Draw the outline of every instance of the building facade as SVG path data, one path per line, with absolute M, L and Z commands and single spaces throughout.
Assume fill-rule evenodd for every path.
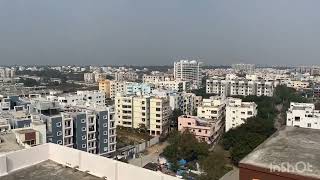
M 229 131 L 230 129 L 235 128 L 245 123 L 248 118 L 253 117 L 257 115 L 257 105 L 253 102 L 242 102 L 242 100 L 238 98 L 228 98 L 227 100 L 226 111 L 226 115 L 225 132 Z
M 187 60 L 181 60 L 179 61 L 174 63 L 174 78 L 177 80 L 188 81 L 192 83 L 194 89 L 200 86 L 201 84 L 201 63 L 194 60 L 191 61 Z
M 287 112 L 287 126 L 291 126 L 307 128 L 316 129 L 320 129 L 320 112 L 319 110 L 315 110 L 315 105 L 310 103 L 296 103 L 292 102 L 291 101 L 289 110 Z

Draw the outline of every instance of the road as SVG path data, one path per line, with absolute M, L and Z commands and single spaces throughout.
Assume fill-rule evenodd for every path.
M 155 145 L 147 149 L 147 154 L 142 154 L 142 156 L 141 157 L 129 160 L 129 164 L 136 165 L 134 166 L 142 167 L 151 162 L 158 162 L 158 158 L 159 156 L 168 145 L 168 143 L 167 142 L 163 142 L 165 143 Z

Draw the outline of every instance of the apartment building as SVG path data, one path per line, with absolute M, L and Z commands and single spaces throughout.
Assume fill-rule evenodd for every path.
M 150 94 L 152 92 L 153 88 L 151 84 L 142 83 L 130 82 L 126 82 L 125 87 L 125 93 L 126 95 L 130 95 L 141 94 L 141 95 Z
M 230 82 L 226 80 L 216 79 L 211 79 L 211 78 L 206 80 L 206 93 L 211 94 L 215 94 L 221 96 L 228 96 L 230 93 Z
M 118 72 L 114 72 L 114 75 L 115 81 L 134 81 L 138 80 L 138 74 L 136 72 L 130 71 L 116 71 Z
M 250 74 L 254 72 L 255 68 L 255 65 L 253 64 L 232 64 L 232 67 L 234 71 L 238 72 L 242 72 Z
M 169 122 L 169 118 L 171 113 L 171 110 L 169 100 L 168 98 L 156 97 L 152 97 L 150 100 L 150 128 L 149 126 L 150 131 L 150 135 L 154 136 L 155 135 L 167 134 L 169 131 L 170 126 Z
M 193 86 L 192 88 L 196 88 L 200 86 L 201 84 L 201 67 L 200 67 L 202 63 L 195 60 L 190 61 L 188 60 L 181 60 L 177 62 L 174 62 L 174 78 L 177 80 L 187 81 L 191 82 Z
M 120 95 L 115 97 L 115 107 L 116 113 L 115 111 L 116 117 L 116 124 L 117 126 L 121 126 L 129 128 L 132 128 L 133 126 L 133 96 L 128 96 Z
M 232 96 L 239 95 L 244 96 L 253 95 L 257 95 L 256 92 L 256 83 L 254 81 L 244 80 L 234 80 L 230 81 L 230 95 Z
M 105 95 L 103 92 L 99 91 L 78 91 L 74 94 L 70 93 L 68 94 L 64 94 L 57 96 L 47 96 L 48 101 L 49 100 L 58 101 L 62 107 L 69 106 L 78 106 L 78 105 L 90 107 L 99 106 L 101 106 L 105 105 Z
M 2 96 L 0 96 L 0 112 L 2 111 L 6 111 L 11 109 L 11 102 L 10 98 Z
M 215 96 L 213 96 L 208 99 L 203 99 L 202 104 L 202 105 L 198 107 L 197 111 L 197 115 L 198 117 L 207 119 L 212 120 L 220 120 L 225 118 L 225 113 L 226 99 L 223 97 Z
M 174 80 L 172 81 L 160 81 L 152 83 L 154 84 L 156 88 L 169 90 L 181 92 L 183 91 L 187 91 L 191 89 L 191 83 L 187 81 Z
M 274 82 L 272 81 L 256 81 L 256 95 L 259 96 L 267 96 L 271 97 L 273 96 L 274 88 Z
M 315 109 L 315 105 L 310 103 L 297 103 L 291 102 L 290 105 L 290 107 L 287 112 L 287 126 L 291 126 L 307 128 L 316 129 L 320 129 L 320 111 Z
M 294 88 L 294 89 L 298 90 L 302 90 L 310 87 L 310 83 L 307 81 L 302 81 L 288 80 L 289 81 L 284 81 L 283 84 L 284 84 L 288 87 Z
M 211 78 L 206 80 L 206 93 L 211 94 L 215 94 L 221 96 L 238 96 L 236 95 L 245 96 L 251 95 L 262 96 L 269 96 L 269 97 L 273 96 L 275 81 L 256 80 L 254 81 L 251 80 L 238 78 L 230 80 L 217 78 Z
M 94 83 L 95 81 L 95 77 L 94 73 L 84 73 L 84 81 L 87 83 Z
M 242 102 L 242 99 L 236 98 L 228 98 L 227 100 L 226 111 L 225 132 L 229 131 L 230 129 L 235 128 L 245 123 L 248 118 L 253 117 L 257 115 L 257 105 L 253 102 Z
M 35 100 L 30 105 L 30 113 L 37 113 L 40 115 L 40 119 L 46 126 L 46 134 L 47 142 L 58 144 L 90 153 L 106 156 L 115 151 L 116 147 L 116 128 L 114 120 L 114 108 L 110 106 L 110 107 L 103 106 L 97 107 L 75 106 L 62 109 L 61 108 L 58 102 L 54 102 L 43 100 Z
M 116 117 L 116 121 L 117 125 L 129 128 L 138 128 L 142 126 L 146 127 L 152 136 L 160 135 L 168 132 L 169 128 L 169 118 L 171 111 L 170 103 L 169 98 L 165 97 L 149 96 L 141 96 L 129 95 L 125 96 L 116 96 L 115 101 Z
M 196 138 L 200 141 L 207 142 L 205 143 L 211 144 L 216 143 L 218 139 L 222 134 L 223 133 L 223 129 L 221 125 L 221 122 L 208 121 L 207 119 L 203 119 L 196 116 L 191 116 L 183 115 L 178 118 L 178 131 L 182 132 L 187 131 L 194 134 Z
M 143 95 L 152 93 L 153 87 L 151 84 L 141 83 L 131 82 L 117 81 L 105 80 L 101 80 L 99 83 L 99 90 L 105 93 L 106 98 L 109 98 L 114 99 L 117 94 L 128 95 L 142 94 Z
M 174 80 L 174 76 L 171 74 L 169 74 L 157 72 L 158 73 L 153 73 L 150 75 L 144 74 L 142 78 L 144 83 L 153 83 L 151 84 L 163 81 L 170 81 Z
M 181 104 L 181 108 L 179 109 L 184 113 L 182 114 L 189 115 L 194 115 L 197 110 L 197 109 L 201 104 L 202 98 L 201 96 L 197 96 L 193 93 L 186 93 L 184 91 L 181 95 L 181 100 L 182 100 Z

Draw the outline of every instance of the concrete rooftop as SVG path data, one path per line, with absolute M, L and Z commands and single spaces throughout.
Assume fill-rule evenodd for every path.
M 302 173 L 296 170 L 290 173 L 301 175 L 313 177 L 320 177 L 320 130 L 311 129 L 294 127 L 286 127 L 282 129 L 274 134 L 240 162 L 242 164 L 246 164 L 255 166 L 267 169 L 270 169 L 271 165 L 280 165 L 283 163 L 288 163 L 291 165 L 295 165 L 301 162 L 312 165 L 311 171 L 306 171 Z
M 48 160 L 41 163 L 16 171 L 5 176 L 1 177 L 1 180 L 42 180 L 46 179 L 51 180 L 100 180 L 103 178 L 99 178 L 91 175 L 84 172 L 79 171 L 66 167 L 65 167 L 50 160 Z
M 19 145 L 16 141 L 16 137 L 15 137 L 14 133 L 10 132 L 12 133 L 8 133 L 2 134 L 0 135 L 0 139 L 4 142 L 0 143 L 0 155 L 7 152 L 20 150 L 24 148 L 23 147 Z

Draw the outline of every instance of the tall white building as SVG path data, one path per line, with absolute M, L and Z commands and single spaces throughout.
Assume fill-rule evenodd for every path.
M 296 103 L 292 102 L 291 101 L 289 110 L 287 112 L 287 126 L 291 126 L 307 128 L 316 129 L 320 129 L 320 112 L 319 110 L 315 110 L 315 105 L 310 103 Z
M 201 71 L 200 67 L 202 63 L 195 60 L 190 61 L 188 60 L 181 60 L 179 61 L 174 63 L 174 77 L 177 81 L 177 79 L 184 81 L 190 81 L 193 85 L 195 88 L 200 86 L 201 84 Z
M 225 132 L 226 132 L 233 128 L 240 126 L 240 125 L 245 123 L 248 118 L 253 117 L 257 115 L 257 107 L 256 103 L 252 102 L 242 102 L 242 100 L 238 98 L 229 98 L 227 99 L 226 114 L 226 121 Z

